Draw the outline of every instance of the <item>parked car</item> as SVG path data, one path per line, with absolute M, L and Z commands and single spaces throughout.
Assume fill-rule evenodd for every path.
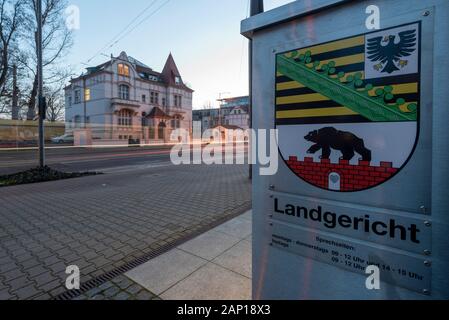
M 74 142 L 74 138 L 73 134 L 64 134 L 64 135 L 52 138 L 51 141 L 54 143 L 72 143 Z

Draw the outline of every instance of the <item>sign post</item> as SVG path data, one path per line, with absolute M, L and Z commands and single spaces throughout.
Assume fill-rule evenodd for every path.
M 280 167 L 274 176 L 259 176 L 257 164 L 253 170 L 254 222 L 253 267 L 253 294 L 255 299 L 449 299 L 449 280 L 443 271 L 449 269 L 449 202 L 446 195 L 449 190 L 449 147 L 447 143 L 449 114 L 444 107 L 449 97 L 446 87 L 449 82 L 449 24 L 444 18 L 449 12 L 449 2 L 442 0 L 377 0 L 372 1 L 314 0 L 295 2 L 242 21 L 242 34 L 251 39 L 253 45 L 252 68 L 253 129 L 277 129 Z M 369 29 L 367 10 L 375 7 L 380 16 L 375 29 Z M 373 266 L 379 273 L 380 288 L 374 288 L 366 284 Z

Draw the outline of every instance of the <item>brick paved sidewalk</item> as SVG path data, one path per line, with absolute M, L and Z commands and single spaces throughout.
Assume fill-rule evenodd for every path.
M 247 166 L 173 166 L 40 184 L 4 188 L 0 188 L 0 299 L 51 299 L 65 292 L 65 268 L 69 265 L 78 265 L 81 270 L 83 283 L 124 265 L 194 233 L 221 219 L 234 216 L 251 208 L 250 183 L 247 178 Z
M 216 227 L 183 244 L 176 247 L 133 269 L 128 272 L 113 279 L 74 298 L 74 300 L 154 300 L 158 299 L 171 300 L 251 300 L 252 254 L 251 250 L 252 212 L 250 211 Z

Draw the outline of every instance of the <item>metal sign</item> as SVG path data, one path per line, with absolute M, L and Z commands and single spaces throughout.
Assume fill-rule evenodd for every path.
M 276 127 L 279 131 L 279 144 L 280 152 L 287 165 L 297 176 L 316 187 L 338 192 L 357 192 L 381 185 L 393 177 L 405 166 L 412 155 L 417 142 L 419 130 L 420 96 L 420 22 L 405 25 L 316 45 L 278 54 L 276 62 Z
M 426 254 L 432 250 L 431 242 L 432 230 L 431 224 L 426 218 L 418 219 L 413 214 L 370 207 L 309 198 L 298 196 L 274 193 L 272 197 L 273 204 L 272 211 L 273 219 L 318 230 L 329 232 L 379 244 L 419 254 Z
M 242 34 L 252 40 L 252 93 L 254 129 L 278 129 L 278 140 L 280 165 L 277 174 L 270 176 L 257 175 L 259 167 L 254 166 L 253 195 L 253 294 L 256 299 L 447 299 L 449 295 L 449 281 L 443 271 L 449 268 L 448 242 L 449 226 L 448 221 L 449 200 L 448 196 L 449 150 L 447 140 L 449 133 L 447 108 L 449 75 L 449 45 L 446 19 L 449 3 L 445 0 L 359 0 L 312 0 L 295 2 L 242 21 Z M 372 265 L 380 268 L 380 289 L 370 290 L 366 284 L 366 268 Z M 366 23 L 367 6 L 377 6 L 381 14 L 379 30 L 369 30 Z
M 350 239 L 298 227 L 294 227 L 280 223 L 273 224 L 272 243 L 274 247 L 330 264 L 349 271 L 357 273 L 364 274 L 367 267 L 373 265 L 378 267 L 381 271 L 382 277 L 382 281 L 386 282 L 415 291 L 430 294 L 431 282 L 431 261 L 415 255 L 411 255 L 406 253 L 393 251 L 384 247 L 377 246 L 366 243 L 354 241 Z

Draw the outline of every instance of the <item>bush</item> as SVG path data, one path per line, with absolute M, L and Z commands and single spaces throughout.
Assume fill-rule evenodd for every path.
M 8 175 L 0 176 L 0 187 L 35 183 L 68 179 L 76 178 L 101 174 L 96 172 L 72 173 L 68 173 L 54 170 L 47 166 L 40 168 L 42 167 L 35 168 L 22 172 L 14 174 Z

